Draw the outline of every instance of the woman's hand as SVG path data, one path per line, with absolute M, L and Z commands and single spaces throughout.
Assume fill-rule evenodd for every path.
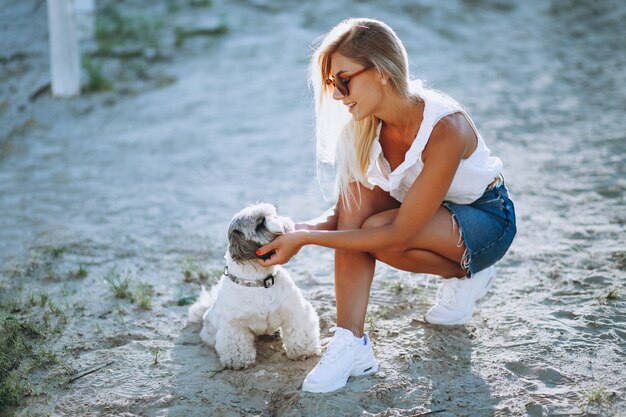
M 296 255 L 304 244 L 303 238 L 307 231 L 294 231 L 279 236 L 271 242 L 258 249 L 256 253 L 258 256 L 262 256 L 274 251 L 270 258 L 264 260 L 262 259 L 256 259 L 262 266 L 267 267 L 274 265 L 287 263 L 292 257 Z
M 313 230 L 313 227 L 310 225 L 306 223 L 296 223 L 295 226 L 295 230 Z

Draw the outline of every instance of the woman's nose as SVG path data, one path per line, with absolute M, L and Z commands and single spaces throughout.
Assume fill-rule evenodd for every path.
M 333 99 L 338 100 L 344 98 L 343 94 L 340 92 L 338 88 L 333 86 Z

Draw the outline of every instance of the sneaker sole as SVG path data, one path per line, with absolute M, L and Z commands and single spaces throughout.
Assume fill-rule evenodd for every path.
M 468 323 L 472 317 L 473 313 L 473 311 L 471 311 L 466 315 L 454 321 L 443 321 L 433 320 L 433 319 L 426 316 L 424 318 L 428 323 L 436 325 L 452 326 L 459 325 L 464 325 Z
M 356 364 L 342 379 L 332 383 L 320 384 L 307 383 L 306 379 L 303 383 L 302 390 L 307 392 L 318 393 L 328 393 L 340 389 L 346 385 L 350 376 L 355 376 L 355 377 L 371 375 L 377 372 L 379 365 L 375 359 L 373 363 L 368 363 L 364 365 L 360 364 Z

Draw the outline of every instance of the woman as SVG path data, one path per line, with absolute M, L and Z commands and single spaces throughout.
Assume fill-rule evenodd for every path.
M 275 251 L 269 259 L 258 261 L 265 266 L 287 263 L 304 245 L 313 244 L 335 249 L 335 283 L 337 314 L 335 333 L 321 360 L 305 379 L 302 390 L 314 392 L 329 392 L 344 386 L 350 376 L 373 374 L 378 367 L 364 324 L 376 259 L 404 271 L 441 275 L 444 279 L 437 293 L 436 303 L 424 317 L 430 323 L 446 325 L 465 324 L 471 317 L 475 301 L 485 295 L 495 279 L 495 264 L 506 252 L 516 232 L 514 208 L 504 184 L 501 160 L 492 156 L 469 116 L 459 104 L 443 93 L 424 88 L 419 81 L 410 81 L 405 48 L 392 29 L 382 22 L 369 19 L 349 19 L 340 23 L 327 34 L 313 56 L 310 74 L 315 93 L 317 154 L 319 162 L 335 162 L 340 196 L 336 205 L 317 220 L 298 225 L 296 231 L 281 236 L 257 252 L 261 257 Z

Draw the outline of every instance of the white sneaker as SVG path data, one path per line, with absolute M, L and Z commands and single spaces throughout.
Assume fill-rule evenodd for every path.
M 436 303 L 433 307 L 429 309 L 425 316 L 426 321 L 433 324 L 446 325 L 460 325 L 465 324 L 471 319 L 475 302 L 486 295 L 495 280 L 496 274 L 495 266 L 491 266 L 474 274 L 468 279 L 449 278 L 443 280 L 438 289 L 436 297 Z
M 317 393 L 322 393 L 334 391 L 345 386 L 350 376 L 360 376 L 374 374 L 378 369 L 378 363 L 375 359 L 371 343 L 367 334 L 360 338 L 355 337 L 351 331 L 340 327 L 334 327 L 329 329 L 335 333 L 320 361 L 307 376 L 303 383 L 302 390 Z

